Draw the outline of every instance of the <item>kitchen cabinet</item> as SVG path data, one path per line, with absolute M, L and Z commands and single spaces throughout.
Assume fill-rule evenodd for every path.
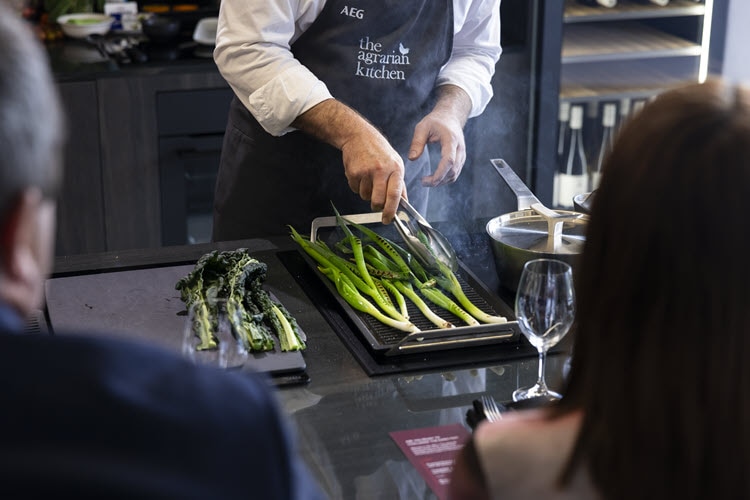
M 162 234 L 162 245 L 178 245 L 188 243 L 204 243 L 210 241 L 213 220 L 213 198 L 227 118 L 227 111 L 234 93 L 228 88 L 163 92 L 157 94 L 157 121 L 158 125 Z
M 204 90 L 210 97 L 215 89 L 229 89 L 217 71 L 174 75 L 144 76 L 121 78 L 110 78 L 99 82 L 100 101 L 109 103 L 101 115 L 102 136 L 106 138 L 102 143 L 102 159 L 103 197 L 105 201 L 105 224 L 108 229 L 106 241 L 107 249 L 149 248 L 162 246 L 162 232 L 159 142 L 160 137 L 157 113 L 159 96 L 164 93 L 192 90 L 194 99 L 192 103 L 193 109 L 200 109 Z M 224 115 L 229 109 L 227 100 Z
M 209 107 L 214 105 L 216 91 L 222 92 L 223 106 L 215 107 L 213 122 L 226 119 L 231 91 L 211 59 L 192 64 L 178 63 L 137 67 L 81 75 L 60 79 L 58 85 L 71 125 L 71 139 L 66 156 L 66 180 L 60 197 L 56 252 L 58 256 L 104 251 L 159 247 L 163 245 L 163 226 L 172 222 L 162 220 L 162 186 L 160 182 L 160 139 L 158 111 L 160 96 L 172 93 L 188 92 L 189 98 L 183 102 L 181 113 L 192 117 L 192 122 L 200 122 Z M 189 139 L 193 133 L 183 131 Z
M 98 252 L 106 250 L 106 242 L 102 186 L 99 112 L 97 104 L 97 91 L 95 82 L 68 82 L 58 85 L 68 124 L 68 146 L 64 157 L 65 171 L 58 208 L 56 255 L 66 255 L 79 253 Z

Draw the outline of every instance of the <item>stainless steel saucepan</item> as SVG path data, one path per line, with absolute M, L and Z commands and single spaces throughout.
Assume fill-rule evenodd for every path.
M 490 220 L 485 227 L 490 237 L 498 276 L 503 287 L 512 291 L 516 291 L 523 267 L 526 262 L 538 258 L 556 258 L 574 266 L 583 249 L 588 216 L 578 212 L 562 210 L 552 210 L 544 206 L 505 161 L 501 159 L 491 159 L 491 163 L 515 194 L 518 201 L 518 211 L 501 215 Z
M 576 211 L 587 214 L 591 214 L 591 209 L 596 190 L 590 192 L 578 194 L 573 198 L 574 208 Z

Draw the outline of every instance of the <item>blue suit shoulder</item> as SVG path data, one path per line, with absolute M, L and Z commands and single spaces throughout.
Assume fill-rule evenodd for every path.
M 317 489 L 297 457 L 290 427 L 265 376 L 246 372 L 232 372 L 193 365 L 173 353 L 147 345 L 118 339 L 71 335 L 0 335 L 0 377 L 6 386 L 6 412 L 0 413 L 0 422 L 20 431 L 0 438 L 0 484 L 31 473 L 45 475 L 48 484 L 61 488 L 105 481 L 105 492 L 120 491 L 127 496 L 150 497 L 155 491 L 159 497 L 208 498 L 266 498 L 318 498 Z M 33 458 L 35 468 L 27 470 L 20 464 L 13 465 L 11 450 L 27 449 L 30 441 L 45 444 Z M 71 472 L 58 484 L 48 476 L 57 476 L 62 462 Z M 310 497 L 296 493 L 308 490 Z

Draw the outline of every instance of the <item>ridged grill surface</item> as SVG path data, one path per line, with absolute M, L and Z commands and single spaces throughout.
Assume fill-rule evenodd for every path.
M 368 328 L 370 334 L 384 347 L 389 347 L 395 345 L 405 337 L 407 333 L 387 325 L 366 314 L 352 310 Z M 467 297 L 483 311 L 489 314 L 499 314 L 473 287 L 469 285 L 464 277 L 459 274 L 457 276 Z M 434 330 L 438 328 L 425 317 L 413 302 L 407 298 L 406 302 L 410 321 L 423 331 Z M 432 310 L 455 326 L 468 326 L 462 320 L 448 311 L 426 301 Z

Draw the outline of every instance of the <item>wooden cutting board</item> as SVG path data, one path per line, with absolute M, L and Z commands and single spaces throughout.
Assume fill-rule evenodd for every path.
M 185 306 L 174 284 L 193 269 L 193 265 L 182 265 L 54 278 L 47 280 L 45 289 L 50 325 L 55 334 L 67 334 L 90 333 L 96 335 L 119 336 L 159 345 L 177 353 L 181 351 L 182 336 L 186 317 Z M 280 352 L 277 341 L 276 351 L 251 355 L 247 364 L 249 369 L 276 374 L 304 370 L 306 364 L 301 352 Z

